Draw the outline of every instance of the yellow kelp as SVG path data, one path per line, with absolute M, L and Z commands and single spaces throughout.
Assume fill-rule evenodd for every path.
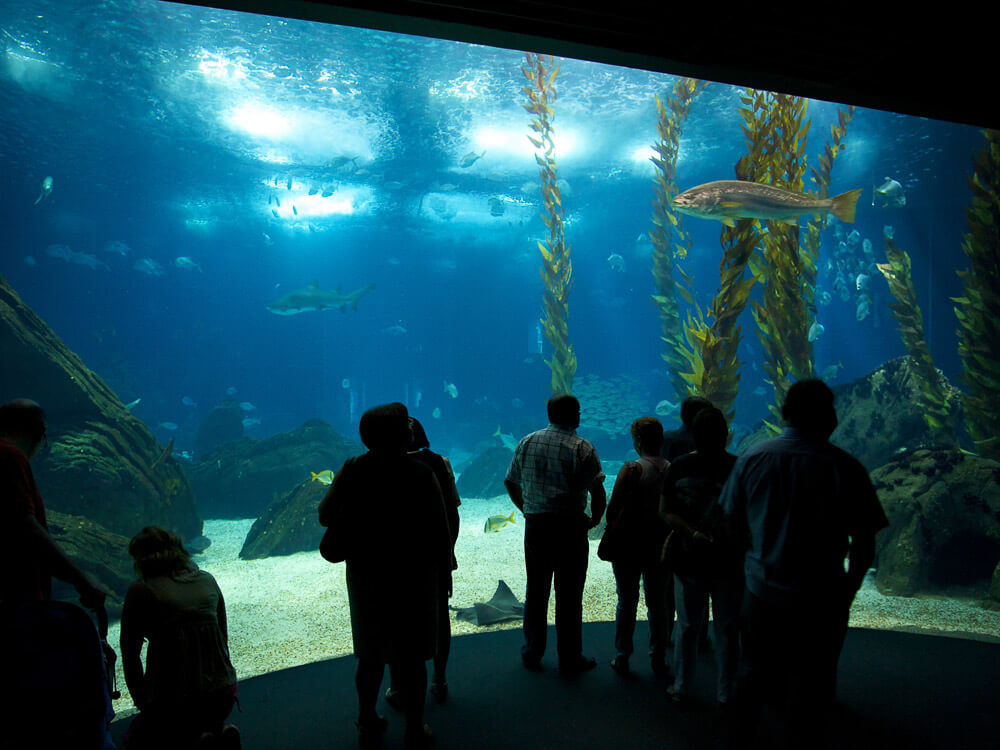
M 539 152 L 534 155 L 541 176 L 541 190 L 545 212 L 541 215 L 548 230 L 548 241 L 538 243 L 542 258 L 541 276 L 545 287 L 543 306 L 545 315 L 541 320 L 542 328 L 553 349 L 552 359 L 547 362 L 552 372 L 551 389 L 553 393 L 571 393 L 577 362 L 568 334 L 568 298 L 572 283 L 572 268 L 569 245 L 565 242 L 563 218 L 564 211 L 558 181 L 552 125 L 554 115 L 552 105 L 558 96 L 554 83 L 559 70 L 552 57 L 526 52 L 522 71 L 529 84 L 521 89 L 529 103 L 521 106 L 534 117 L 528 125 L 537 136 L 527 135 L 528 139 Z
M 889 263 L 876 265 L 885 278 L 896 302 L 890 305 L 894 317 L 899 324 L 903 342 L 911 358 L 911 377 L 917 388 L 919 410 L 937 440 L 952 440 L 953 432 L 951 422 L 952 409 L 943 386 L 941 374 L 935 367 L 925 338 L 921 311 L 917 303 L 916 292 L 912 279 L 910 258 L 908 254 L 896 246 L 891 238 L 885 236 L 885 251 Z
M 665 104 L 656 97 L 658 138 L 653 147 L 657 155 L 650 158 L 657 170 L 654 178 L 653 227 L 649 234 L 653 247 L 653 273 L 656 293 L 651 297 L 659 310 L 661 326 L 661 338 L 666 345 L 662 358 L 667 364 L 667 376 L 674 389 L 676 400 L 682 400 L 689 392 L 688 384 L 681 374 L 687 364 L 683 354 L 684 344 L 684 331 L 680 321 L 678 295 L 691 305 L 695 304 L 691 291 L 691 280 L 675 262 L 687 257 L 691 241 L 672 205 L 673 199 L 678 193 L 676 178 L 676 166 L 681 128 L 688 115 L 693 98 L 705 88 L 706 82 L 688 78 L 679 78 Z M 680 276 L 680 281 L 673 276 L 675 269 Z
M 964 296 L 952 300 L 957 303 L 955 312 L 959 322 L 959 351 L 964 371 L 961 377 L 969 392 L 962 397 L 966 428 L 982 455 L 1000 460 L 1000 131 L 984 130 L 985 146 L 975 157 L 973 172 L 968 181 L 973 197 L 965 212 L 970 232 L 964 238 L 963 249 L 970 261 L 970 269 L 958 273 L 965 283 Z

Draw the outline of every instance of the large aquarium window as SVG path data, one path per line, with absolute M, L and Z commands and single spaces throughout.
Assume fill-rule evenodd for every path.
M 678 405 L 689 392 L 709 396 L 730 418 L 733 453 L 775 432 L 782 395 L 794 380 L 820 376 L 834 387 L 841 422 L 833 440 L 865 462 L 892 523 L 879 537 L 878 563 L 851 611 L 854 626 L 1000 636 L 1000 522 L 998 292 L 1000 135 L 971 127 L 580 60 L 391 33 L 145 0 L 34 0 L 6 5 L 0 27 L 1 399 L 33 397 L 48 411 L 50 451 L 33 463 L 54 535 L 109 592 L 113 616 L 133 575 L 126 541 L 148 523 L 173 527 L 221 586 L 229 609 L 231 650 L 240 678 L 351 652 L 344 569 L 319 557 L 316 506 L 345 457 L 359 453 L 358 418 L 371 405 L 401 400 L 456 470 L 462 503 L 453 606 L 488 601 L 502 579 L 519 599 L 524 596 L 523 525 L 501 485 L 515 440 L 545 424 L 545 401 L 554 390 L 572 390 L 582 402 L 581 434 L 596 444 L 610 485 L 622 463 L 634 456 L 627 428 L 638 416 L 657 415 L 668 430 L 679 425 Z M 614 619 L 615 593 L 611 566 L 592 555 L 583 607 L 588 621 Z M 735 179 L 758 185 L 721 196 L 702 185 Z M 456 634 L 520 625 L 515 621 L 482 626 L 456 619 Z

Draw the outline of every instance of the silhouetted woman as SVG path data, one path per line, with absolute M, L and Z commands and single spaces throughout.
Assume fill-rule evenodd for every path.
M 439 620 L 451 566 L 451 542 L 440 485 L 430 469 L 406 455 L 411 436 L 406 406 L 396 403 L 371 408 L 362 417 L 358 430 L 369 452 L 348 460 L 337 474 L 318 510 L 321 526 L 344 525 L 348 547 L 346 551 L 347 579 L 354 650 L 357 661 L 355 681 L 359 701 L 358 730 L 362 745 L 376 744 L 387 726 L 386 718 L 376 713 L 376 702 L 386 663 L 396 666 L 407 724 L 405 738 L 408 747 L 424 747 L 433 736 L 422 720 L 427 680 L 425 661 L 436 656 Z M 406 619 L 398 616 L 400 610 L 407 613 Z
M 129 550 L 139 579 L 129 585 L 121 618 L 121 653 L 125 681 L 140 715 L 132 723 L 124 741 L 127 749 L 207 747 L 240 748 L 239 733 L 234 726 L 224 724 L 236 701 L 236 674 L 229 655 L 226 611 L 223 595 L 212 575 L 197 568 L 177 535 L 158 526 L 145 527 L 130 541 Z M 144 640 L 148 642 L 144 669 L 140 653 Z

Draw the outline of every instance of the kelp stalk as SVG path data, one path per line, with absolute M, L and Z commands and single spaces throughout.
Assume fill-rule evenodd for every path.
M 884 277 L 896 302 L 889 305 L 899 326 L 903 342 L 911 358 L 910 376 L 916 385 L 919 410 L 935 437 L 940 440 L 952 435 L 951 422 L 952 408 L 948 401 L 940 372 L 935 367 L 925 338 L 921 311 L 917 302 L 916 293 L 912 278 L 910 257 L 887 236 L 885 240 L 885 250 L 888 262 L 876 265 Z
M 971 438 L 983 455 L 1000 460 L 1000 131 L 985 130 L 986 143 L 976 157 L 969 183 L 973 196 L 970 204 L 966 209 L 966 219 L 970 232 L 964 238 L 963 249 L 970 262 L 970 269 L 958 273 L 965 283 L 964 296 L 952 300 L 957 303 L 955 312 L 959 322 L 959 353 L 963 363 L 962 380 L 969 391 L 962 397 L 965 423 Z
M 683 355 L 684 335 L 679 312 L 678 294 L 690 304 L 694 304 L 691 288 L 691 279 L 675 261 L 685 259 L 692 243 L 690 237 L 683 228 L 680 214 L 674 210 L 672 203 L 678 192 L 676 180 L 676 166 L 681 128 L 688 115 L 693 98 L 704 89 L 708 82 L 687 78 L 679 78 L 665 104 L 656 96 L 658 138 L 653 147 L 657 155 L 650 158 L 657 170 L 654 178 L 653 227 L 649 234 L 653 247 L 653 273 L 656 292 L 652 298 L 658 309 L 661 323 L 661 337 L 666 346 L 662 357 L 667 365 L 667 375 L 676 399 L 681 400 L 689 394 L 689 384 L 681 375 L 687 361 Z M 680 280 L 675 279 L 674 270 L 680 275 Z
M 529 84 L 521 89 L 529 102 L 524 107 L 533 117 L 529 127 L 538 136 L 527 136 L 536 149 L 535 160 L 539 167 L 542 186 L 541 191 L 545 210 L 541 216 L 548 230 L 548 242 L 538 244 L 542 257 L 541 275 L 545 286 L 544 303 L 545 316 L 541 320 L 543 330 L 553 349 L 552 359 L 547 362 L 552 372 L 551 387 L 553 393 L 571 393 L 577 362 L 568 334 L 568 299 L 572 284 L 572 268 L 569 245 L 565 241 L 562 202 L 558 185 L 552 122 L 554 116 L 552 105 L 558 96 L 554 82 L 559 70 L 552 57 L 525 52 L 526 63 L 521 69 Z

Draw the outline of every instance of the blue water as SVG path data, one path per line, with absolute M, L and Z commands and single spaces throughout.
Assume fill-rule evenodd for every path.
M 199 422 L 226 396 L 255 405 L 246 434 L 262 438 L 319 416 L 352 437 L 363 407 L 403 399 L 425 424 L 436 448 L 469 451 L 488 442 L 497 425 L 517 435 L 542 424 L 551 375 L 537 354 L 542 293 L 536 240 L 543 237 L 537 177 L 520 91 L 522 52 L 142 0 L 107 2 L 51 1 L 5 4 L 0 30 L 0 214 L 2 273 L 25 300 L 126 402 L 142 398 L 135 411 L 164 443 L 174 435 L 178 449 L 191 449 Z M 669 93 L 674 77 L 564 59 L 555 111 L 558 162 L 574 270 L 569 329 L 582 376 L 634 376 L 650 410 L 661 398 L 673 398 L 663 368 L 648 243 L 636 240 L 650 229 L 654 96 Z M 876 260 L 883 261 L 882 226 L 894 226 L 896 243 L 910 253 L 932 356 L 952 379 L 960 372 L 951 297 L 960 295 L 966 178 L 981 137 L 974 128 L 858 109 L 835 165 L 831 193 L 864 187 L 854 228 L 874 245 Z M 853 300 L 819 308 L 825 333 L 816 343 L 816 369 L 843 362 L 835 384 L 857 378 L 905 351 L 886 305 L 891 300 L 884 280 L 872 275 L 873 315 L 858 323 Z M 678 173 L 680 188 L 731 177 L 744 148 L 737 88 L 713 83 L 696 99 L 683 132 Z M 276 316 L 264 305 L 315 280 L 324 288 L 377 286 L 354 310 Z M 704 306 L 715 292 L 721 253 L 718 222 L 686 218 L 695 246 L 686 265 Z M 736 420 L 748 425 L 765 416 L 767 400 L 752 393 L 765 382 L 750 312 L 742 319 L 744 372 Z M 814 164 L 837 113 L 837 105 L 812 100 L 808 159 Z M 872 189 L 888 175 L 904 185 L 905 208 L 872 207 Z M 92 255 L 107 264 L 93 269 L 49 254 L 52 244 Z M 134 264 L 148 257 L 164 268 L 161 277 L 140 273 Z M 825 233 L 821 267 L 836 245 L 832 228 Z M 45 176 L 54 180 L 52 193 L 33 206 Z M 112 240 L 128 245 L 127 257 L 105 251 Z M 624 272 L 616 272 L 606 259 L 615 252 L 624 258 Z M 489 200 L 503 198 L 504 215 L 492 216 Z M 178 268 L 177 257 L 190 257 L 202 270 Z M 483 158 L 462 169 L 463 155 L 484 152 Z M 307 192 L 325 186 L 336 189 L 327 199 Z

